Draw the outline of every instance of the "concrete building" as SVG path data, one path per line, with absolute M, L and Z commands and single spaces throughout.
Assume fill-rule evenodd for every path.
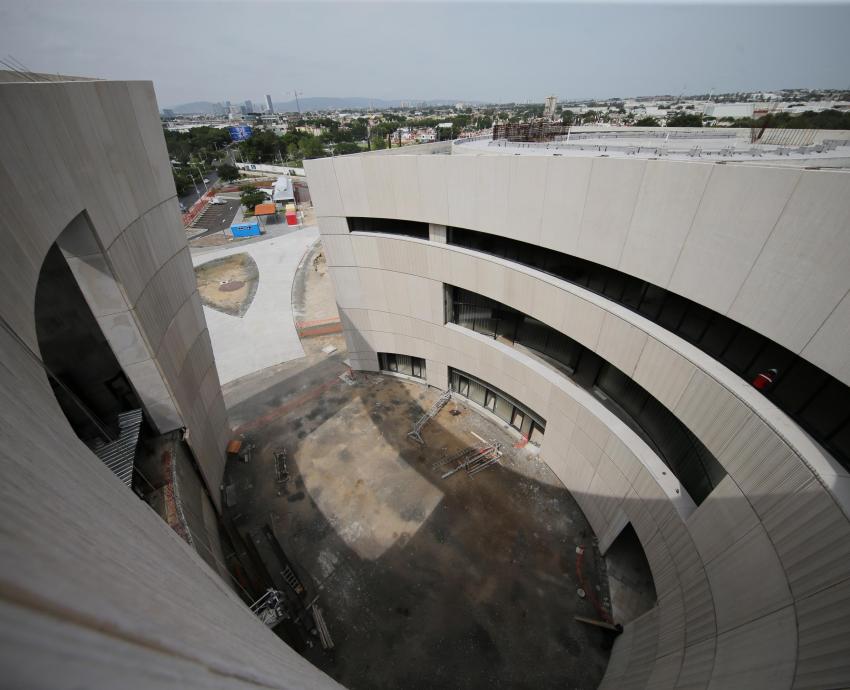
M 58 81 L 0 83 L 0 191 L 3 201 L 0 236 L 4 289 L 0 298 L 0 393 L 3 397 L 0 506 L 4 528 L 0 537 L 0 666 L 4 688 L 214 687 L 328 688 L 337 686 L 286 646 L 250 612 L 216 568 L 169 526 L 94 454 L 90 440 L 126 407 L 142 409 L 144 432 L 152 436 L 183 428 L 191 462 L 197 467 L 199 521 L 214 523 L 230 431 L 176 197 L 153 88 L 150 82 Z
M 850 685 L 850 483 L 847 470 L 850 292 L 850 177 L 845 170 L 811 169 L 846 159 L 840 133 L 789 153 L 763 148 L 729 153 L 730 141 L 697 160 L 693 138 L 655 146 L 597 136 L 558 145 L 502 146 L 481 140 L 306 162 L 354 369 L 396 367 L 463 398 L 527 437 L 578 500 L 605 550 L 632 524 L 652 569 L 658 605 L 626 625 L 612 652 L 604 687 L 832 688 Z M 0 153 L 3 292 L 0 296 L 0 393 L 3 397 L 0 502 L 0 666 L 4 685 L 11 688 L 112 687 L 335 688 L 340 687 L 288 648 L 254 616 L 224 579 L 217 558 L 183 539 L 104 464 L 93 441 L 128 410 L 140 410 L 150 437 L 184 430 L 188 470 L 195 473 L 201 522 L 216 520 L 229 426 L 180 216 L 154 92 L 150 82 L 59 81 L 0 83 Z M 760 391 L 749 383 L 761 373 L 776 379 Z
M 354 370 L 379 371 L 400 357 L 413 362 L 428 384 L 460 396 L 528 439 L 579 502 L 605 552 L 631 524 L 651 567 L 657 598 L 656 607 L 629 623 L 615 642 L 603 688 L 834 688 L 850 686 L 850 220 L 849 133 L 819 133 L 811 145 L 795 148 L 748 146 L 745 132 L 712 133 L 611 131 L 556 143 L 524 144 L 478 140 L 304 161 Z
M 267 94 L 266 96 L 266 100 L 267 112 L 270 113 L 274 113 L 274 109 L 272 100 L 271 96 Z

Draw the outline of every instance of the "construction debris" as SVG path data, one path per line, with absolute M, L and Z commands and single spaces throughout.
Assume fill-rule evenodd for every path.
M 279 451 L 274 451 L 274 458 L 276 480 L 279 484 L 288 482 L 290 477 L 288 470 L 286 461 L 287 457 L 286 449 L 282 449 Z
M 594 619 L 589 618 L 577 615 L 574 615 L 574 619 L 578 622 L 601 628 L 614 633 L 618 635 L 622 633 L 624 627 L 620 624 L 614 624 L 607 621 Z
M 281 621 L 290 617 L 285 607 L 285 601 L 283 593 L 274 589 L 268 589 L 265 594 L 252 604 L 250 608 L 253 613 L 259 617 L 261 621 L 270 628 L 274 628 Z
M 421 435 L 421 431 L 428 422 L 439 413 L 439 412 L 448 402 L 451 398 L 451 390 L 446 390 L 431 407 L 427 412 L 420 417 L 414 425 L 413 429 L 408 433 L 408 437 L 425 446 L 425 442 Z
M 441 475 L 442 480 L 447 478 L 462 470 L 466 470 L 467 475 L 471 477 L 498 463 L 503 454 L 501 450 L 501 444 L 497 442 L 487 444 L 467 447 L 439 461 L 432 466 L 434 470 L 450 468 Z
M 334 648 L 334 644 L 329 632 L 320 608 L 316 604 L 312 604 L 311 609 L 314 622 L 319 635 L 319 638 L 323 648 L 327 650 Z

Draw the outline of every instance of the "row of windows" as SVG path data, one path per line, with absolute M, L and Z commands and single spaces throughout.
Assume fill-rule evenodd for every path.
M 422 358 L 392 353 L 386 353 L 378 352 L 379 368 L 384 371 L 403 374 L 421 379 L 425 378 L 426 367 L 425 360 Z
M 710 309 L 647 282 L 601 265 L 541 247 L 470 230 L 452 227 L 447 230 L 449 243 L 488 253 L 532 267 L 586 288 L 634 311 L 690 342 L 751 383 L 760 374 L 775 368 L 774 384 L 762 390 L 764 394 L 850 469 L 850 388 L 811 363 L 766 337 Z
M 484 296 L 452 286 L 446 286 L 449 309 L 447 316 L 451 322 L 522 349 L 530 350 L 572 379 L 575 383 L 596 395 L 615 414 L 635 431 L 651 446 L 679 480 L 697 504 L 701 503 L 726 474 L 719 462 L 698 439 L 674 414 L 627 375 L 574 340 L 534 318 Z
M 720 362 L 748 382 L 752 382 L 761 374 L 775 368 L 774 382 L 762 390 L 763 394 L 793 419 L 850 470 L 850 388 L 803 358 L 762 335 L 712 310 L 664 289 L 619 271 L 576 257 L 528 243 L 457 227 L 448 227 L 447 243 L 487 253 L 537 269 L 588 289 L 636 312 L 688 341 Z M 383 219 L 349 218 L 349 229 L 354 232 L 365 231 L 398 234 L 427 239 L 427 224 Z
M 449 381 L 451 390 L 491 411 L 495 415 L 526 436 L 530 442 L 536 445 L 540 445 L 545 429 L 545 420 L 500 390 L 462 371 L 450 368 L 449 373 Z

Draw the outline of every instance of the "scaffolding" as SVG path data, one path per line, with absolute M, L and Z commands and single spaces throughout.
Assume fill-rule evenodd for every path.
M 433 470 L 444 470 L 441 479 L 446 479 L 464 469 L 468 476 L 472 477 L 498 463 L 503 454 L 501 450 L 501 444 L 495 441 L 491 443 L 467 447 L 431 465 Z
M 425 442 L 420 433 L 424 427 L 447 403 L 451 398 L 451 390 L 446 390 L 427 412 L 420 417 L 414 425 L 413 429 L 408 433 L 408 437 L 425 446 Z

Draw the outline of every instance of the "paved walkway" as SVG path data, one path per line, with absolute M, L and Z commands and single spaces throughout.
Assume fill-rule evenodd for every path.
M 244 316 L 240 318 L 204 306 L 204 313 L 209 329 L 220 380 L 224 384 L 274 365 L 304 356 L 293 318 L 291 295 L 292 284 L 301 258 L 318 237 L 318 230 L 314 225 L 259 241 L 218 248 L 192 250 L 193 265 L 197 266 L 211 260 L 243 252 L 249 254 L 257 265 L 259 275 L 258 286 L 252 302 Z

